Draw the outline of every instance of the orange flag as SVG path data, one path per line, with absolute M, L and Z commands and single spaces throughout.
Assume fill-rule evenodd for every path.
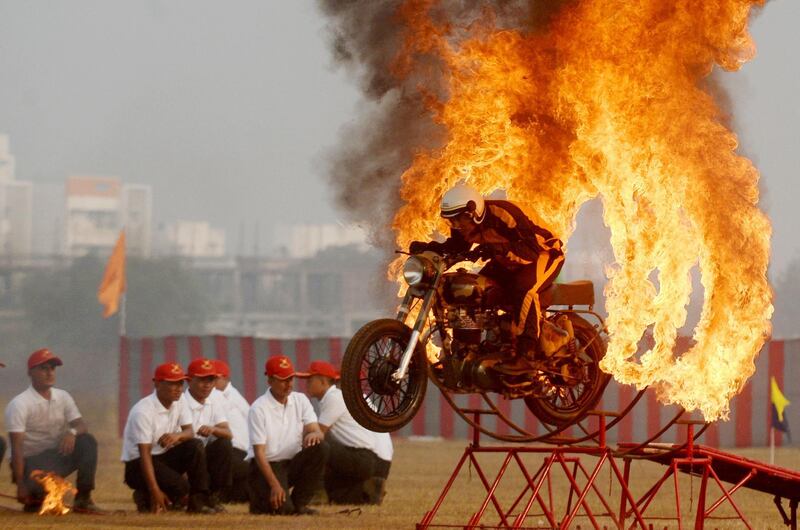
M 98 289 L 97 299 L 104 306 L 104 310 L 103 314 L 104 318 L 108 318 L 117 312 L 121 295 L 126 289 L 125 260 L 125 235 L 124 230 L 121 233 L 110 257 L 101 283 Z

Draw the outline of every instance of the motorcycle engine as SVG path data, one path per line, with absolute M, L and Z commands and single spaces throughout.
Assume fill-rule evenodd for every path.
M 481 341 L 482 331 L 482 326 L 479 320 L 484 320 L 477 315 L 464 306 L 451 308 L 448 312 L 448 318 L 450 325 L 453 330 L 453 339 L 462 344 L 478 345 Z

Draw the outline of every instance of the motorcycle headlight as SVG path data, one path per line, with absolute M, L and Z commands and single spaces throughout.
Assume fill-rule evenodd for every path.
M 407 259 L 403 267 L 403 275 L 406 282 L 411 286 L 416 286 L 426 281 L 429 281 L 431 277 L 433 268 L 431 263 L 426 259 L 420 256 L 412 256 Z

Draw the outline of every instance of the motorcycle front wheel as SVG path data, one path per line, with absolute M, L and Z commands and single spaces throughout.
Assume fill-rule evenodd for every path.
M 424 348 L 418 344 L 413 355 L 406 377 L 400 381 L 395 381 L 390 377 L 400 365 L 401 358 L 410 339 L 411 329 L 402 322 L 392 319 L 380 319 L 366 324 L 353 336 L 344 354 L 341 369 L 341 387 L 345 403 L 352 416 L 360 425 L 374 432 L 392 432 L 401 428 L 411 421 L 422 405 L 427 387 L 428 368 Z

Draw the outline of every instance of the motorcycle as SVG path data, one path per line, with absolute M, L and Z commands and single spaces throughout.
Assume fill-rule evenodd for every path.
M 510 360 L 515 357 L 514 312 L 512 305 L 503 299 L 502 290 L 495 281 L 462 268 L 449 272 L 453 266 L 466 261 L 474 262 L 483 257 L 475 251 L 445 256 L 429 251 L 408 256 L 402 269 L 408 288 L 395 319 L 379 319 L 366 324 L 355 333 L 344 354 L 341 369 L 341 386 L 346 406 L 355 420 L 367 429 L 377 432 L 394 432 L 411 421 L 423 403 L 429 377 L 439 386 L 454 393 L 495 392 L 509 399 L 523 399 L 528 409 L 542 422 L 558 428 L 580 421 L 599 401 L 610 377 L 598 368 L 606 350 L 606 332 L 602 317 L 593 311 L 594 289 L 591 280 L 551 285 L 540 294 L 541 347 L 534 360 L 525 360 L 524 369 L 510 368 Z M 554 333 L 570 335 L 565 344 L 556 349 L 547 347 Z M 406 324 L 416 312 L 412 327 Z M 597 321 L 593 326 L 584 316 Z

